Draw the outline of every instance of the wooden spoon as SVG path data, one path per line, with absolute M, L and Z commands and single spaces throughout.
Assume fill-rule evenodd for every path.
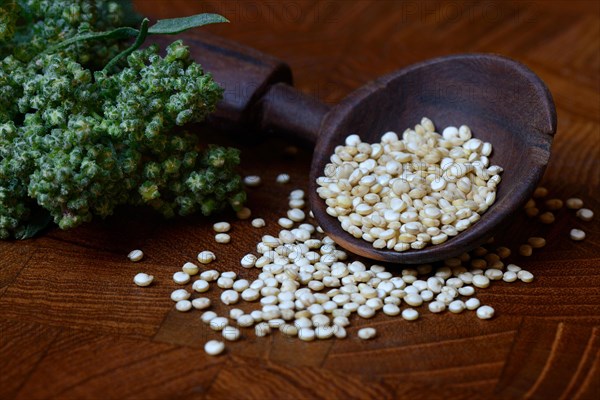
M 406 67 L 369 83 L 351 94 L 333 108 L 293 89 L 290 68 L 277 59 L 254 50 L 212 35 L 191 33 L 184 39 L 191 47 L 193 57 L 225 87 L 225 96 L 211 122 L 227 129 L 256 129 L 281 131 L 314 142 L 315 146 L 309 179 L 310 205 L 316 219 L 325 232 L 344 248 L 356 254 L 376 260 L 398 263 L 426 263 L 459 255 L 484 243 L 511 220 L 529 198 L 542 176 L 549 159 L 552 140 L 556 129 L 556 111 L 551 95 L 542 81 L 524 65 L 504 57 L 488 54 L 464 54 L 437 58 Z M 400 133 L 419 122 L 423 116 L 430 117 L 440 132 L 445 126 L 468 124 L 477 138 L 492 143 L 494 151 L 489 160 L 505 168 L 495 202 L 473 226 L 442 244 L 403 252 L 374 249 L 370 243 L 353 237 L 342 229 L 338 220 L 327 214 L 325 202 L 316 193 L 316 179 L 324 174 L 324 169 L 336 145 L 343 144 L 345 137 L 356 132 L 367 143 L 379 142 L 382 134 L 390 130 Z

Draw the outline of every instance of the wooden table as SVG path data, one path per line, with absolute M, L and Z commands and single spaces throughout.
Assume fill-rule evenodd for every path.
M 217 252 L 215 267 L 254 278 L 256 270 L 240 270 L 239 261 L 265 232 L 276 233 L 276 218 L 286 211 L 285 195 L 293 188 L 305 188 L 311 149 L 304 147 L 296 157 L 283 156 L 284 139 L 258 139 L 242 146 L 244 173 L 259 173 L 265 182 L 262 188 L 248 190 L 253 215 L 266 218 L 268 226 L 258 231 L 246 221 L 233 221 L 232 244 L 217 245 L 211 235 L 211 221 L 195 218 L 164 222 L 152 214 L 124 209 L 112 218 L 66 232 L 54 230 L 36 240 L 0 243 L 0 397 L 4 399 L 71 398 L 111 399 L 226 398 L 476 398 L 597 399 L 600 392 L 600 235 L 598 218 L 585 224 L 567 210 L 558 211 L 556 223 L 548 226 L 517 216 L 502 241 L 514 250 L 534 231 L 548 239 L 548 245 L 529 258 L 513 257 L 513 261 L 535 273 L 533 284 L 496 282 L 477 296 L 496 309 L 497 316 L 491 321 L 479 321 L 473 313 L 433 315 L 425 311 L 416 323 L 380 315 L 373 320 L 353 320 L 348 339 L 306 343 L 276 335 L 258 339 L 244 330 L 245 339 L 228 345 L 226 355 L 209 358 L 202 349 L 205 340 L 218 337 L 199 321 L 200 312 L 178 313 L 168 295 L 175 288 L 170 276 L 204 248 Z M 206 29 L 287 60 L 294 70 L 296 86 L 332 104 L 369 80 L 419 60 L 459 52 L 495 52 L 526 63 L 547 83 L 556 101 L 559 123 L 550 166 L 543 181 L 554 197 L 580 196 L 597 215 L 600 211 L 600 4 L 596 1 L 491 1 L 487 2 L 355 1 L 166 1 L 140 0 L 135 3 L 144 15 L 165 18 L 205 11 L 223 12 L 232 23 Z M 147 289 L 134 286 L 131 279 L 139 270 L 155 275 L 156 283 Z M 369 325 L 378 328 L 378 338 L 367 343 L 356 339 L 357 327 Z M 567 235 L 570 227 L 584 228 L 588 236 L 583 243 L 572 242 Z M 127 261 L 126 254 L 134 248 L 142 248 L 147 256 L 139 265 Z M 289 172 L 293 178 L 287 186 L 273 183 L 279 172 Z M 219 291 L 208 292 L 214 301 Z M 216 304 L 217 313 L 226 307 Z

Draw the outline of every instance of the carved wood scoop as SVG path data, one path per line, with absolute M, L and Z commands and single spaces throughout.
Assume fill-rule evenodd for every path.
M 193 56 L 225 89 L 224 97 L 211 121 L 226 130 L 238 128 L 281 131 L 293 136 L 305 139 L 315 144 L 309 180 L 310 207 L 322 229 L 342 247 L 356 254 L 377 260 L 395 263 L 426 263 L 455 256 L 479 246 L 504 227 L 529 198 L 543 174 L 549 159 L 552 140 L 556 129 L 556 111 L 551 95 L 544 83 L 528 68 L 510 59 L 490 54 L 464 54 L 437 58 L 406 67 L 371 82 L 352 93 L 332 108 L 293 88 L 290 68 L 278 59 L 230 41 L 203 33 L 191 33 L 184 36 Z M 326 213 L 326 204 L 316 193 L 316 179 L 324 174 L 325 167 L 336 146 L 344 143 L 345 136 L 356 133 L 367 143 L 379 142 L 382 134 L 390 130 L 400 133 L 419 122 L 425 115 L 439 128 L 469 124 L 476 138 L 493 143 L 494 151 L 489 161 L 504 168 L 495 203 L 469 228 L 441 244 L 403 252 L 373 248 L 370 243 L 352 236 L 342 229 L 338 220 Z

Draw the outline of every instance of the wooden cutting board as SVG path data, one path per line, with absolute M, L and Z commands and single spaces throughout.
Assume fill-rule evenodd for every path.
M 140 0 L 135 2 L 141 13 L 160 19 L 213 10 L 226 15 L 232 23 L 205 29 L 288 61 L 295 73 L 295 86 L 332 104 L 369 80 L 409 64 L 440 55 L 475 51 L 501 53 L 527 64 L 546 82 L 555 99 L 558 116 L 558 131 L 544 183 L 554 198 L 581 197 L 596 214 L 595 221 L 584 223 L 564 209 L 548 227 L 519 215 L 498 242 L 515 249 L 533 233 L 546 237 L 549 244 L 529 258 L 516 257 L 513 261 L 536 274 L 533 284 L 496 282 L 477 296 L 496 309 L 497 316 L 489 321 L 478 320 L 473 313 L 433 315 L 425 311 L 416 323 L 380 315 L 372 320 L 353 320 L 348 339 L 306 343 L 276 335 L 260 339 L 245 331 L 243 340 L 228 345 L 226 355 L 208 358 L 202 350 L 204 342 L 218 336 L 199 321 L 200 312 L 178 313 L 168 296 L 175 287 L 170 276 L 201 250 L 212 249 L 219 258 L 213 267 L 255 277 L 256 271 L 242 270 L 238 260 L 252 249 L 262 234 L 277 232 L 276 219 L 286 213 L 286 196 L 293 188 L 306 188 L 312 149 L 302 146 L 294 157 L 283 151 L 290 143 L 277 138 L 257 138 L 246 141 L 220 134 L 207 134 L 207 139 L 241 147 L 244 173 L 261 175 L 264 185 L 248 192 L 253 216 L 265 218 L 268 226 L 258 230 L 228 214 L 218 219 L 234 221 L 230 245 L 215 244 L 211 227 L 215 219 L 190 218 L 166 222 L 145 211 L 121 210 L 116 216 L 68 232 L 53 230 L 42 237 L 24 242 L 0 242 L 0 399 L 67 398 L 118 399 L 217 398 L 472 398 L 597 399 L 600 393 L 600 145 L 600 4 L 593 1 L 466 2 L 368 1 L 232 1 Z M 139 270 L 155 275 L 155 285 L 138 289 L 131 280 Z M 358 341 L 355 331 L 362 326 L 376 326 L 379 337 L 369 342 Z M 587 231 L 586 241 L 574 244 L 567 236 L 573 226 Z M 147 258 L 135 265 L 125 255 L 135 247 L 143 249 Z M 221 314 L 227 308 L 217 302 L 218 289 L 207 292 Z M 277 173 L 290 173 L 290 184 L 275 184 Z

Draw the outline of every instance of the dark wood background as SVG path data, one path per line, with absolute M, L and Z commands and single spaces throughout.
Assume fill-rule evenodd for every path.
M 514 250 L 534 231 L 548 239 L 548 246 L 529 259 L 513 259 L 536 275 L 535 283 L 495 283 L 477 297 L 496 308 L 497 316 L 491 321 L 479 321 L 473 313 L 433 315 L 427 312 L 416 322 L 382 316 L 369 321 L 353 321 L 349 339 L 305 343 L 276 336 L 261 338 L 244 332 L 245 339 L 228 345 L 226 355 L 208 358 L 201 349 L 206 340 L 218 337 L 199 321 L 200 312 L 178 313 L 168 295 L 175 288 L 170 276 L 199 251 L 212 248 L 220 259 L 213 266 L 223 270 L 239 270 L 239 257 L 250 251 L 262 233 L 276 233 L 275 218 L 285 213 L 288 190 L 306 187 L 311 148 L 303 148 L 296 157 L 283 156 L 284 139 L 253 140 L 242 146 L 244 172 L 261 174 L 266 184 L 248 192 L 253 213 L 268 220 L 266 229 L 249 228 L 249 221 L 234 221 L 230 246 L 213 243 L 210 221 L 197 218 L 165 222 L 144 211 L 121 210 L 116 216 L 67 232 L 53 230 L 36 240 L 0 243 L 0 397 L 4 399 L 71 398 L 109 399 L 226 398 L 364 398 L 459 399 L 468 398 L 597 399 L 600 392 L 600 206 L 600 1 L 585 1 L 242 1 L 140 0 L 135 2 L 140 12 L 153 18 L 176 17 L 204 11 L 221 12 L 232 23 L 206 29 L 284 59 L 294 68 L 296 86 L 332 104 L 371 79 L 414 62 L 441 55 L 462 52 L 495 52 L 517 59 L 532 68 L 548 85 L 557 103 L 558 130 L 544 184 L 556 197 L 580 196 L 597 215 L 593 222 L 583 223 L 565 210 L 558 212 L 556 224 L 546 226 L 517 217 L 502 241 Z M 379 337 L 364 343 L 355 338 L 358 326 L 377 326 Z M 131 278 L 141 270 L 156 276 L 153 287 L 137 288 Z M 581 244 L 567 238 L 570 227 L 582 227 L 589 237 Z M 139 265 L 127 261 L 126 254 L 134 248 L 142 248 L 147 256 Z M 279 172 L 289 172 L 293 179 L 287 186 L 273 183 Z M 257 271 L 242 271 L 243 276 L 253 277 Z M 214 300 L 218 290 L 208 292 Z

